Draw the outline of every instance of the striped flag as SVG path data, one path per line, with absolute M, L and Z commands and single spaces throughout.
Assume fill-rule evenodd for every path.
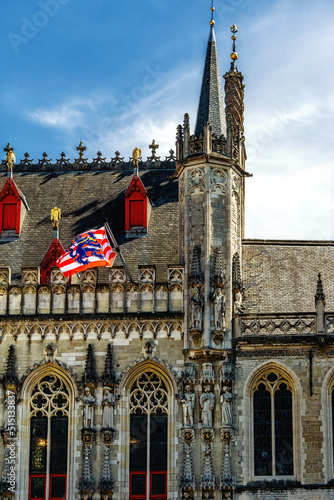
M 66 278 L 67 277 L 90 268 L 101 266 L 112 267 L 116 254 L 112 250 L 105 231 L 104 227 L 96 230 L 90 230 L 79 235 L 72 243 L 65 253 L 56 261 L 56 264 Z

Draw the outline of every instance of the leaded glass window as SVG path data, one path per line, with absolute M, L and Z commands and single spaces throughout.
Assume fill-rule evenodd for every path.
M 47 375 L 37 383 L 32 393 L 30 408 L 30 455 L 29 470 L 30 474 L 29 499 L 49 500 L 66 498 L 67 462 L 69 397 L 68 391 L 62 381 L 54 375 Z
M 257 382 L 254 388 L 253 395 L 253 419 L 254 441 L 254 472 L 255 476 L 290 476 L 294 474 L 293 457 L 293 419 L 292 406 L 293 402 L 292 389 L 291 385 L 281 374 L 273 372 L 268 372 L 261 377 Z
M 130 398 L 130 499 L 147 500 L 159 499 L 163 500 L 167 498 L 167 448 L 168 396 L 167 387 L 160 377 L 155 372 L 146 372 L 138 377 L 131 389 Z

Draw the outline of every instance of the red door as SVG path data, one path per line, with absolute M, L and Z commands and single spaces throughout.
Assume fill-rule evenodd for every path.
M 143 200 L 130 200 L 130 227 L 140 227 L 144 225 L 143 216 L 143 210 L 144 206 L 143 204 Z
M 17 206 L 16 203 L 4 203 L 3 206 L 3 214 L 2 229 L 5 230 L 15 230 L 16 228 L 16 210 Z

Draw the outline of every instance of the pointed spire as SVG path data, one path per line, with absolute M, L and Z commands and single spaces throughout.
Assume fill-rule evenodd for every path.
M 223 258 L 222 253 L 221 246 L 219 245 L 216 250 L 214 266 L 213 281 L 214 287 L 219 288 L 217 287 L 223 288 L 225 284 L 225 278 L 223 264 Z
M 325 295 L 323 291 L 323 286 L 322 282 L 321 273 L 318 273 L 317 287 L 315 297 L 315 305 L 316 307 L 321 300 L 325 306 Z
M 91 460 L 90 451 L 89 447 L 85 447 L 84 452 L 84 457 L 82 475 L 80 482 L 80 489 L 82 493 L 90 493 L 89 499 L 90 498 L 92 498 L 92 493 L 94 492 L 95 484 L 91 471 Z
M 102 377 L 102 381 L 103 387 L 113 387 L 114 383 L 113 359 L 112 345 L 113 344 L 108 344 L 104 370 Z
M 212 132 L 219 137 L 223 134 L 225 135 L 225 122 L 223 96 L 217 51 L 216 41 L 215 37 L 213 16 L 214 8 L 212 4 L 211 10 L 212 14 L 210 24 L 210 32 L 208 42 L 201 90 L 195 132 L 195 136 L 198 137 L 203 133 L 204 124 L 209 121 L 212 127 Z
M 100 483 L 100 491 L 101 495 L 110 495 L 109 496 L 110 500 L 112 497 L 112 493 L 114 484 L 113 481 L 111 473 L 110 448 L 106 447 L 104 451 L 104 459 L 102 475 Z M 101 497 L 104 498 L 103 496 Z
M 189 444 L 185 444 L 185 457 L 183 475 L 181 478 L 181 485 L 182 489 L 187 491 L 196 489 L 195 488 L 195 479 L 193 473 L 192 461 L 191 456 L 191 451 L 190 446 Z
M 4 389 L 7 390 L 9 389 L 15 392 L 17 392 L 18 384 L 18 379 L 16 371 L 16 362 L 15 347 L 12 343 L 9 348 L 8 354 L 6 371 L 4 377 L 3 381 L 4 383 Z
M 220 483 L 221 489 L 234 490 L 236 485 L 236 479 L 234 475 L 232 474 L 231 461 L 230 450 L 230 446 L 227 442 L 226 444 L 225 442 L 224 464 L 223 465 L 223 474 L 221 475 L 221 479 Z
M 97 380 L 96 365 L 94 353 L 92 344 L 89 344 L 88 347 L 87 351 L 87 355 L 85 369 L 83 376 L 83 382 L 84 386 L 88 385 L 92 387 L 95 387 Z
M 193 247 L 193 252 L 191 265 L 191 269 L 190 280 L 193 285 L 198 284 L 202 282 L 201 263 L 201 249 L 200 245 L 197 245 Z
M 236 34 L 238 31 L 237 25 L 233 25 L 230 29 L 232 33 L 232 52 L 230 56 L 232 60 L 230 69 L 231 70 L 224 75 L 225 83 L 225 106 L 226 120 L 228 125 L 232 130 L 233 136 L 236 141 L 239 130 L 243 134 L 244 126 L 244 92 L 243 75 L 237 70 L 236 61 L 239 57 L 236 51 Z
M 212 462 L 210 446 L 207 442 L 206 446 L 204 463 L 203 470 L 203 475 L 201 475 L 201 488 L 204 489 L 210 489 L 214 490 L 215 488 L 215 477 L 213 474 Z

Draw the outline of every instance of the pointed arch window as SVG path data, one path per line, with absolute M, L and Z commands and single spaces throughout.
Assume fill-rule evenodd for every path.
M 286 378 L 282 375 L 273 371 L 270 371 L 263 375 L 257 381 L 253 388 L 253 418 L 254 476 L 294 476 L 294 453 L 293 430 L 293 390 L 291 385 Z
M 47 375 L 36 384 L 31 397 L 30 410 L 30 447 L 29 470 L 29 499 L 50 500 L 62 500 L 66 498 L 67 480 L 68 430 L 69 402 L 69 394 L 62 380 L 54 375 Z
M 168 413 L 168 392 L 165 384 L 158 374 L 149 371 L 140 375 L 132 386 L 130 396 L 130 500 L 153 500 L 158 499 L 167 500 L 167 435 Z

